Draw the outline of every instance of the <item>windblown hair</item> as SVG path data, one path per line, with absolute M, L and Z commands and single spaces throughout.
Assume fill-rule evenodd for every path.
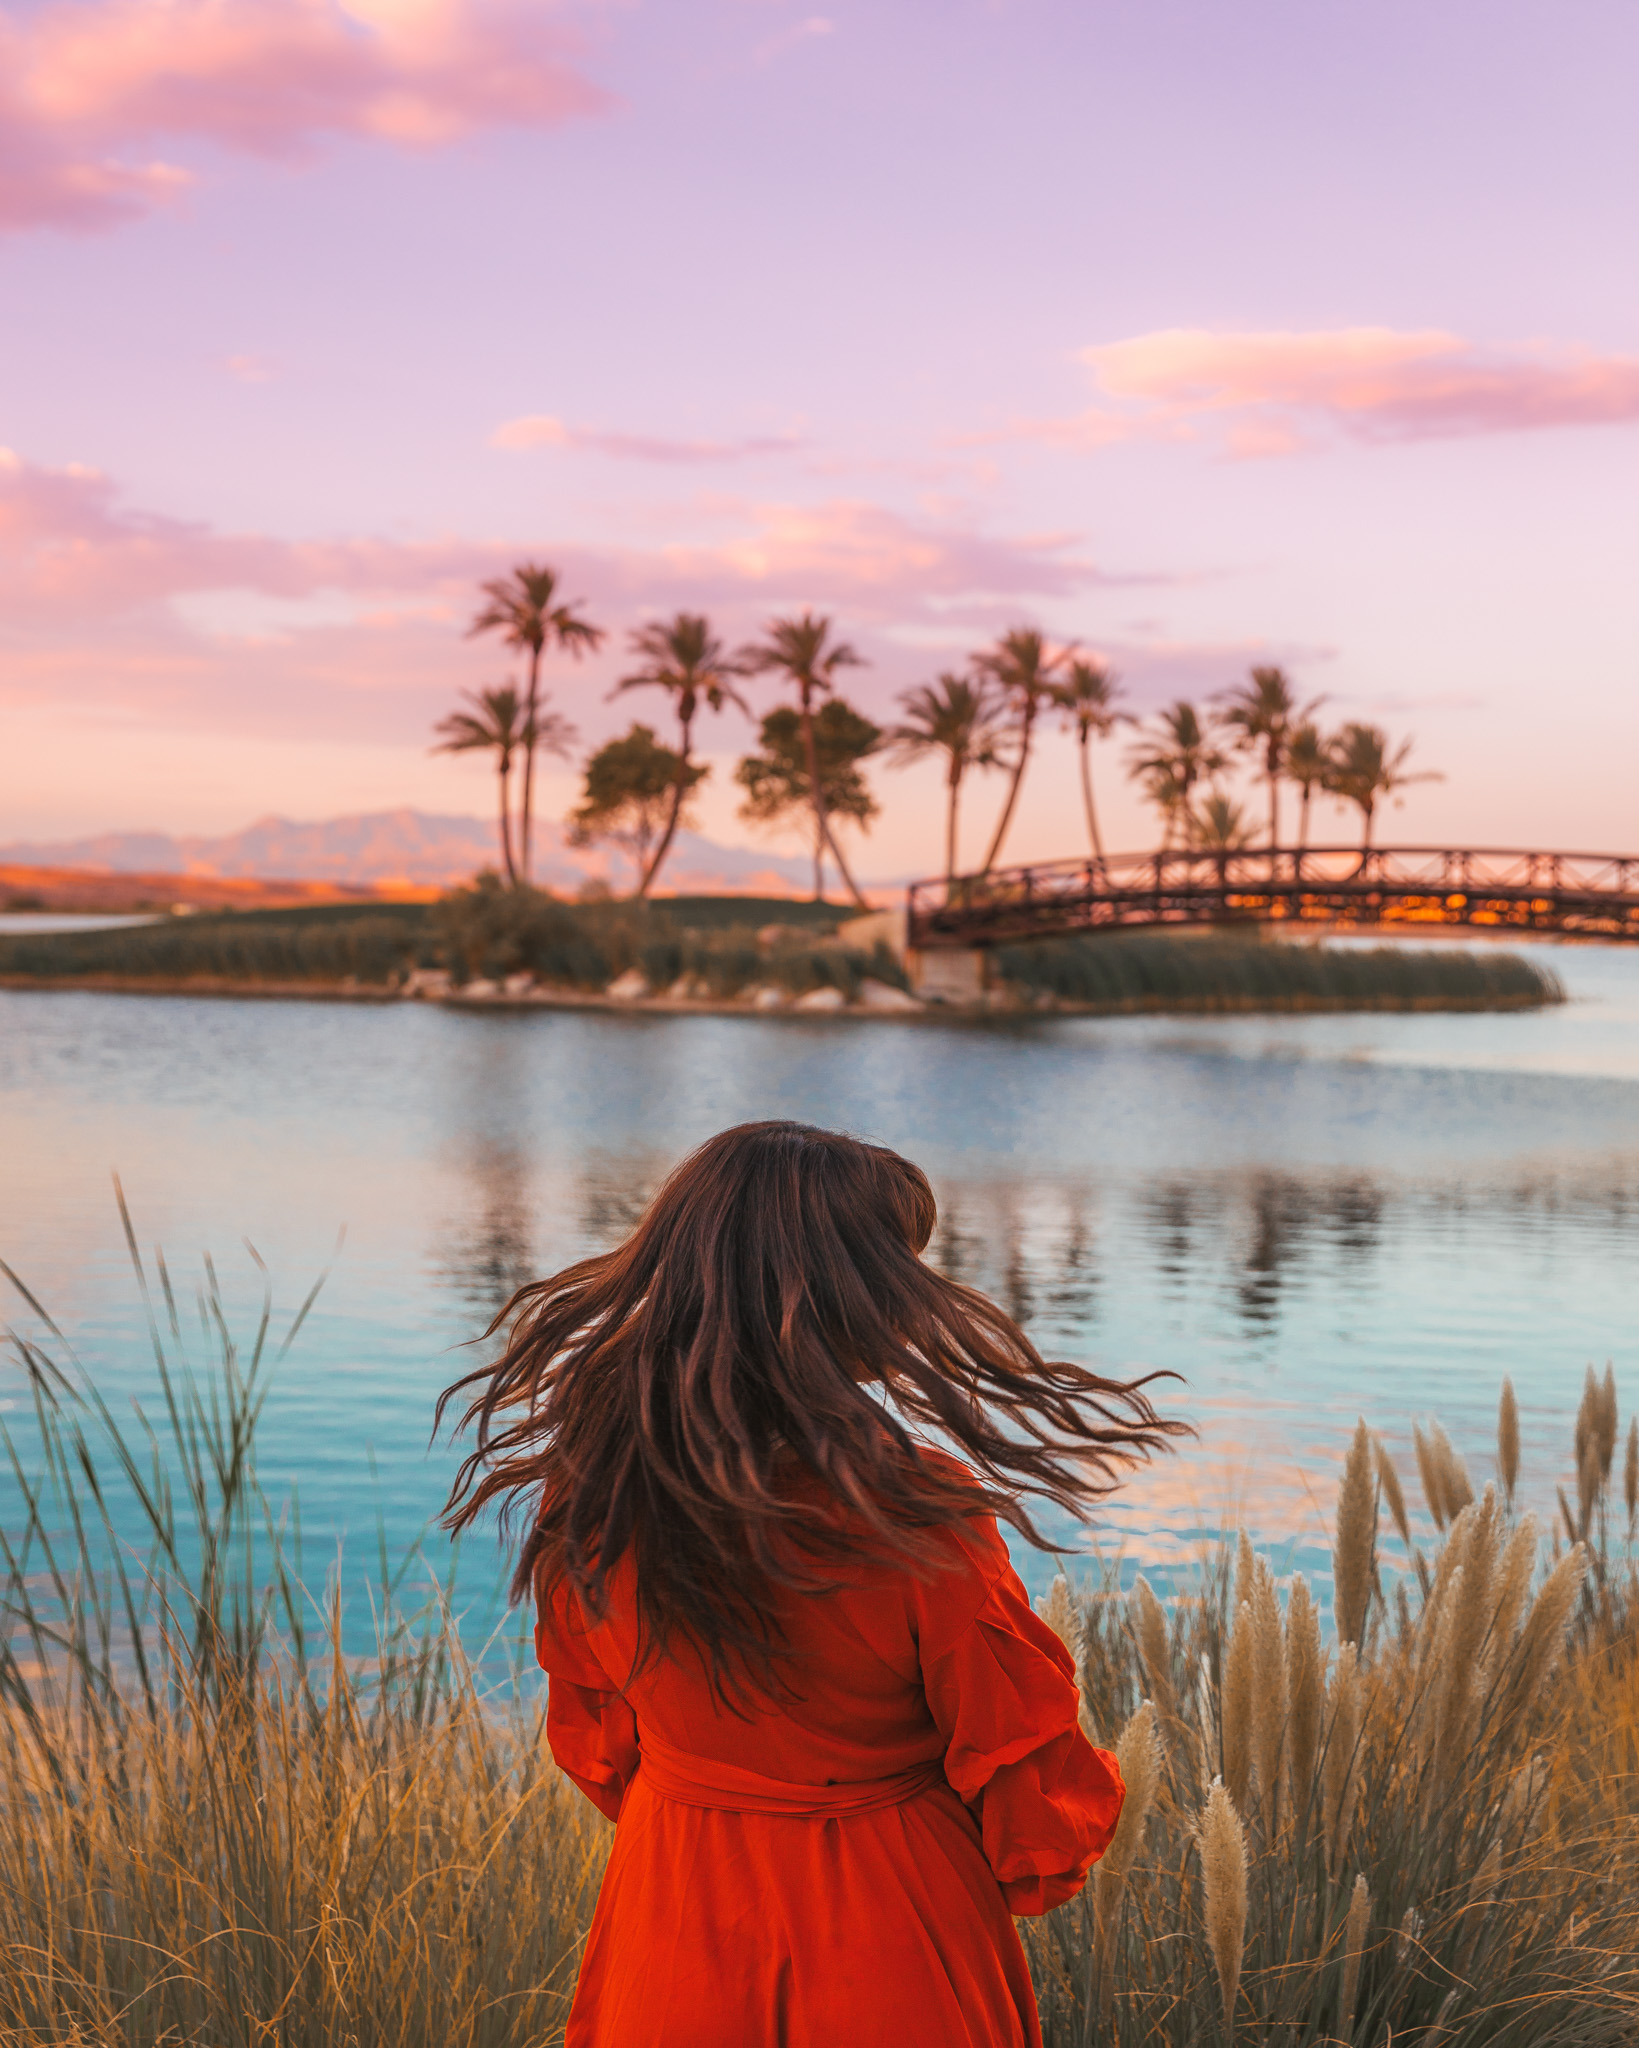
M 925 1174 L 890 1150 L 796 1122 L 766 1121 L 722 1131 L 677 1166 L 624 1244 L 519 1290 L 491 1328 L 510 1327 L 500 1360 L 455 1382 L 438 1404 L 469 1396 L 460 1427 L 477 1424 L 476 1445 L 458 1470 L 443 1522 L 457 1532 L 498 1500 L 504 1524 L 522 1506 L 531 1516 L 511 1588 L 515 1600 L 569 1582 L 591 1618 L 605 1613 L 608 1577 L 632 1553 L 641 1665 L 682 1635 L 704 1652 L 716 1683 L 748 1662 L 768 1676 L 779 1647 L 769 1631 L 767 1593 L 775 1586 L 818 1591 L 835 1561 L 888 1551 L 919 1569 L 932 1547 L 930 1533 L 988 1511 L 1048 1550 L 1021 1497 L 1027 1491 L 1079 1516 L 1115 1485 L 1121 1469 L 1183 1427 L 1159 1418 L 1139 1383 L 1115 1383 L 1074 1364 L 1045 1361 L 1013 1320 L 985 1296 L 923 1263 L 938 1211 Z M 972 1469 L 922 1453 L 912 1429 L 945 1442 Z M 821 1484 L 792 1489 L 792 1463 Z

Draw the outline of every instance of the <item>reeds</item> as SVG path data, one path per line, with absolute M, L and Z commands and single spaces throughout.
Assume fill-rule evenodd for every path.
M 1336 948 L 1265 939 L 1253 931 L 1173 935 L 1133 932 L 997 947 L 993 956 L 994 974 L 1032 1000 L 1044 998 L 1108 1013 L 1179 1009 L 1208 1011 L 1500 1009 L 1535 1007 L 1565 999 L 1558 979 L 1520 956 L 1477 946 L 1444 949 Z

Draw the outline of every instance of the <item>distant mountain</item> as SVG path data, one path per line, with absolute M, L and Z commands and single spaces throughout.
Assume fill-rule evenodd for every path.
M 500 865 L 494 825 L 474 817 L 432 815 L 404 808 L 311 823 L 266 816 L 240 832 L 219 837 L 175 836 L 150 831 L 110 832 L 75 841 L 0 845 L 0 862 L 12 866 L 67 867 L 118 873 L 137 872 L 439 886 L 466 880 L 481 868 Z M 695 833 L 680 831 L 661 878 L 665 893 L 795 894 L 806 892 L 810 867 L 803 859 L 718 844 Z M 572 889 L 589 880 L 605 878 L 618 888 L 630 885 L 630 865 L 619 854 L 570 848 L 557 824 L 542 820 L 536 827 L 536 878 L 546 886 Z

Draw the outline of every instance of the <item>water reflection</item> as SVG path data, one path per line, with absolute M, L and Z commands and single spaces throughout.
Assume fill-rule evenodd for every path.
M 1585 1363 L 1614 1357 L 1628 1413 L 1639 1227 L 1639 1084 L 1611 1072 L 1527 1071 L 1539 1047 L 1578 1028 L 1574 1005 L 1555 1017 L 1061 1021 L 1001 1033 L 704 1019 L 469 1016 L 409 1005 L 378 1009 L 0 994 L 0 1093 L 9 1171 L 0 1180 L 0 1254 L 49 1300 L 110 1393 L 146 1392 L 146 1340 L 106 1190 L 112 1161 L 139 1200 L 142 1240 L 162 1239 L 181 1265 L 208 1248 L 254 1310 L 261 1286 L 239 1243 L 253 1239 L 292 1310 L 345 1220 L 349 1247 L 266 1408 L 269 1470 L 298 1479 L 313 1541 L 369 1520 L 360 1480 L 374 1451 L 389 1535 L 413 1536 L 439 1501 L 451 1460 L 425 1451 L 432 1399 L 464 1363 L 457 1354 L 519 1284 L 620 1240 L 681 1153 L 724 1124 L 779 1113 L 851 1129 L 899 1147 L 930 1171 L 942 1210 L 930 1258 L 1018 1314 L 1043 1349 L 1121 1375 L 1168 1369 L 1200 1441 L 1112 1502 L 1103 1524 L 1136 1557 L 1180 1553 L 1238 1513 L 1280 1541 L 1323 1544 L 1335 1465 L 1359 1412 L 1391 1438 L 1435 1410 L 1484 1476 L 1500 1375 L 1513 1376 L 1525 1415 L 1525 1495 L 1546 1508 L 1569 1461 L 1569 1427 Z M 1639 1044 L 1639 954 L 1599 971 L 1625 974 Z M 26 1419 L 27 1388 L 0 1372 L 0 1398 Z

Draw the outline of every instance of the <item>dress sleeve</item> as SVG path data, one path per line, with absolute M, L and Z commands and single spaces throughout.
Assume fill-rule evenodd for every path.
M 1125 1792 L 1114 1756 L 1091 1745 L 1079 1728 L 1079 1698 L 1071 1657 L 1056 1634 L 1035 1614 L 993 1522 L 970 1526 L 974 1562 L 992 1574 L 966 1624 L 942 1630 L 935 1615 L 922 1631 L 921 1656 L 926 1698 L 946 1745 L 946 1778 L 979 1820 L 984 1850 L 1011 1912 L 1024 1917 L 1043 1913 L 1077 1894 L 1114 1833 Z
M 549 1677 L 547 1724 L 548 1744 L 558 1765 L 608 1819 L 618 1820 L 625 1793 L 638 1768 L 639 1748 L 635 1715 L 592 1652 L 579 1604 L 569 1587 L 561 1583 L 537 1607 L 536 1648 L 538 1661 Z

